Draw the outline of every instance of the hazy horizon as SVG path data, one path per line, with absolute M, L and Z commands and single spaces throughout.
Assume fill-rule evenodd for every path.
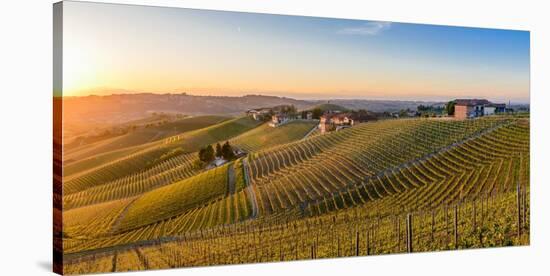
M 111 90 L 121 90 L 133 93 L 187 93 L 191 95 L 238 96 L 253 94 L 288 97 L 298 99 L 348 99 L 445 101 L 456 98 L 486 98 L 493 101 L 506 102 L 529 103 L 529 31 L 517 31 L 325 18 L 230 12 L 143 6 L 73 2 L 64 2 L 63 96 L 109 95 Z
M 382 97 L 369 97 L 368 94 L 362 95 L 333 95 L 311 94 L 297 94 L 280 92 L 266 93 L 252 91 L 240 94 L 222 93 L 198 93 L 182 91 L 162 92 L 140 91 L 130 91 L 122 89 L 109 89 L 107 90 L 94 90 L 90 91 L 90 94 L 78 95 L 72 95 L 64 96 L 64 98 L 104 97 L 123 95 L 141 95 L 145 94 L 162 95 L 177 95 L 186 94 L 187 96 L 212 97 L 236 97 L 255 96 L 276 97 L 307 101 L 345 100 L 388 101 L 431 102 L 446 102 L 457 99 L 470 98 L 481 98 L 474 95 L 467 96 L 463 95 L 455 97 L 435 98 L 426 98 L 413 96 L 396 98 Z M 492 98 L 485 98 L 492 102 L 519 104 L 530 104 L 530 101 L 523 101 Z M 91 91 L 99 92 L 103 91 L 106 93 L 95 93 Z

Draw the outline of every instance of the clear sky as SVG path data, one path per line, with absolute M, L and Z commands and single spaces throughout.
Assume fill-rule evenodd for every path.
M 116 89 L 138 92 L 175 93 L 185 92 L 203 95 L 234 95 L 257 94 L 289 96 L 297 98 L 351 98 L 441 100 L 460 97 L 476 97 L 502 101 L 529 102 L 529 32 L 354 20 L 272 15 L 139 6 L 74 2 L 65 2 L 64 10 L 63 49 L 63 95 L 109 94 Z

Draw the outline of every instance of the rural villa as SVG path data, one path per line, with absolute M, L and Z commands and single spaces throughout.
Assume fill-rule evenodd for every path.
M 351 127 L 354 125 L 354 121 L 349 113 L 326 113 L 320 117 L 319 129 L 323 134 L 330 131 L 336 131 L 340 130 L 344 128 Z
M 276 115 L 272 115 L 271 120 L 269 123 L 269 126 L 274 127 L 276 127 L 283 124 L 288 122 L 289 120 L 290 122 L 290 116 L 286 114 L 274 114 Z
M 496 113 L 506 112 L 506 105 L 493 103 L 485 99 L 456 99 L 455 102 L 455 108 L 454 117 L 458 119 L 474 118 L 477 117 L 492 115 Z
M 250 116 L 255 120 L 258 120 L 256 121 L 262 120 L 263 117 L 271 113 L 273 109 L 269 108 L 260 108 L 258 109 L 252 109 L 247 111 L 246 114 Z

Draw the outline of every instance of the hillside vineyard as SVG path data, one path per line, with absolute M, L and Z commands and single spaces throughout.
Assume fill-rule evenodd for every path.
M 107 162 L 90 166 L 92 160 L 85 159 L 69 164 L 74 167 L 63 179 L 63 245 L 66 273 L 123 271 L 128 270 L 321 258 L 529 244 L 529 117 L 504 115 L 465 120 L 411 118 L 407 119 L 389 119 L 363 123 L 342 130 L 321 134 L 315 131 L 316 123 L 298 120 L 273 129 L 247 117 L 231 119 L 141 145 L 132 145 L 122 153 L 100 153 Z M 215 168 L 197 168 L 197 151 L 206 145 L 227 140 L 247 153 Z

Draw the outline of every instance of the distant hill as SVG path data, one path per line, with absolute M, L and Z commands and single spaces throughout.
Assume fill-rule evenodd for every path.
M 323 112 L 326 111 L 348 111 L 349 109 L 340 105 L 329 103 L 323 103 L 314 106 L 308 109 L 314 109 L 318 108 L 322 110 Z
M 311 106 L 312 102 L 282 97 L 255 95 L 248 95 L 240 97 L 208 96 L 198 96 L 183 94 L 163 94 L 144 93 L 140 94 L 117 94 L 106 96 L 64 97 L 64 123 L 117 124 L 141 118 L 152 112 L 165 112 L 180 113 L 188 115 L 241 115 L 249 109 L 282 105 L 294 105 L 299 109 Z
M 330 101 L 329 105 L 341 106 L 341 107 L 354 110 L 365 109 L 372 112 L 395 112 L 404 109 L 416 110 L 418 105 L 431 105 L 439 102 L 419 101 L 407 101 L 385 100 L 372 100 L 350 99 L 336 99 Z

